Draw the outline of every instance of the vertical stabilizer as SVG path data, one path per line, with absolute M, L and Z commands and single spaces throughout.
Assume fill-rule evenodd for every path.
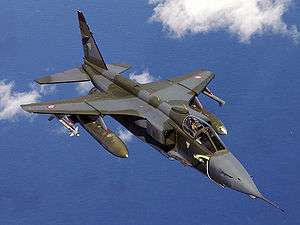
M 107 70 L 107 67 L 99 50 L 95 41 L 92 33 L 89 28 L 89 27 L 86 22 L 85 18 L 82 12 L 77 10 L 79 23 L 81 34 L 82 42 L 84 53 L 84 58 L 88 61 L 98 66 L 103 69 Z

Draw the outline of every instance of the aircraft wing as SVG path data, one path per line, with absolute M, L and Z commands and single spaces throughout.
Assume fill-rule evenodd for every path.
M 57 101 L 43 102 L 24 105 L 21 106 L 24 110 L 31 113 L 48 114 L 56 114 L 79 115 L 127 115 L 134 116 L 143 117 L 145 111 L 148 106 L 144 102 L 137 98 L 133 96 L 118 97 L 106 94 L 98 94 L 96 95 L 90 95 L 82 97 L 75 98 Z
M 153 94 L 158 96 L 162 101 L 189 101 L 192 97 L 205 90 L 206 87 L 209 83 L 214 77 L 214 75 L 212 72 L 204 70 L 199 70 L 194 72 L 180 76 L 178 76 L 172 79 L 154 82 L 142 85 L 143 88 Z

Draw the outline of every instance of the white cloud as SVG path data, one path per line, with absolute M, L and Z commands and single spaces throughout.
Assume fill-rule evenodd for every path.
M 78 94 L 87 94 L 90 90 L 90 89 L 94 87 L 92 83 L 89 81 L 85 82 L 80 82 L 76 87 L 76 91 L 80 93 Z
M 158 80 L 155 77 L 151 76 L 149 72 L 146 70 L 141 74 L 137 74 L 133 73 L 129 74 L 129 78 L 132 80 L 134 80 L 139 83 L 143 84 L 155 81 L 156 80 Z
M 121 140 L 123 140 L 123 141 L 128 143 L 129 142 L 133 139 L 133 134 L 126 129 L 124 128 L 119 128 L 117 132 L 118 135 Z
M 14 120 L 17 116 L 26 114 L 26 112 L 21 109 L 20 105 L 23 104 L 32 103 L 37 101 L 44 95 L 51 93 L 55 90 L 55 86 L 41 86 L 39 87 L 35 85 L 31 85 L 31 91 L 25 92 L 18 92 L 13 90 L 14 88 L 14 82 L 10 82 L 0 81 L 0 120 Z
M 150 20 L 161 22 L 164 28 L 176 37 L 182 37 L 187 34 L 192 33 L 203 33 L 220 30 L 225 30 L 239 37 L 240 41 L 244 42 L 248 42 L 253 36 L 257 34 L 261 35 L 265 33 L 279 33 L 290 37 L 295 41 L 299 40 L 300 34 L 295 25 L 288 26 L 283 20 L 282 17 L 290 6 L 293 0 L 151 0 L 148 2 L 154 6 L 154 12 Z

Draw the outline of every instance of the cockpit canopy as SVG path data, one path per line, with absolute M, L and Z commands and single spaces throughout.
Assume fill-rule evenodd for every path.
M 99 90 L 95 87 L 94 87 L 90 89 L 89 94 L 90 95 L 92 95 L 99 92 Z
M 185 132 L 189 134 L 191 136 L 201 145 L 205 146 L 209 151 L 213 153 L 217 151 L 224 150 L 225 146 L 219 137 L 209 124 L 202 120 L 194 116 L 188 115 L 184 120 L 182 125 Z

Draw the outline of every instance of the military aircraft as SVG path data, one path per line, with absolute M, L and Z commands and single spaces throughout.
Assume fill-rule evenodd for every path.
M 259 198 L 278 208 L 276 204 L 270 201 L 262 195 L 245 169 L 220 139 L 219 135 L 226 135 L 227 131 L 223 123 L 213 114 L 205 109 L 199 100 L 198 96 L 202 93 L 222 105 L 226 103 L 210 91 L 208 85 L 215 76 L 212 72 L 205 70 L 200 70 L 170 79 L 143 84 L 138 83 L 125 77 L 120 74 L 129 69 L 130 65 L 118 64 L 106 64 L 103 58 L 82 12 L 78 11 L 78 16 L 84 55 L 82 66 L 64 72 L 40 78 L 35 81 L 39 84 L 50 84 L 91 81 L 94 86 L 86 96 L 63 100 L 29 104 L 20 106 L 27 112 L 53 115 L 49 119 L 56 118 L 65 126 L 72 136 L 79 136 L 78 127 L 74 124 L 78 123 L 89 133 L 109 152 L 118 157 L 128 158 L 128 151 L 126 145 L 115 133 L 108 129 L 102 117 L 110 116 L 119 122 L 138 138 L 152 146 L 169 159 L 174 159 L 201 172 L 221 186 L 230 188 L 248 195 L 252 198 Z

